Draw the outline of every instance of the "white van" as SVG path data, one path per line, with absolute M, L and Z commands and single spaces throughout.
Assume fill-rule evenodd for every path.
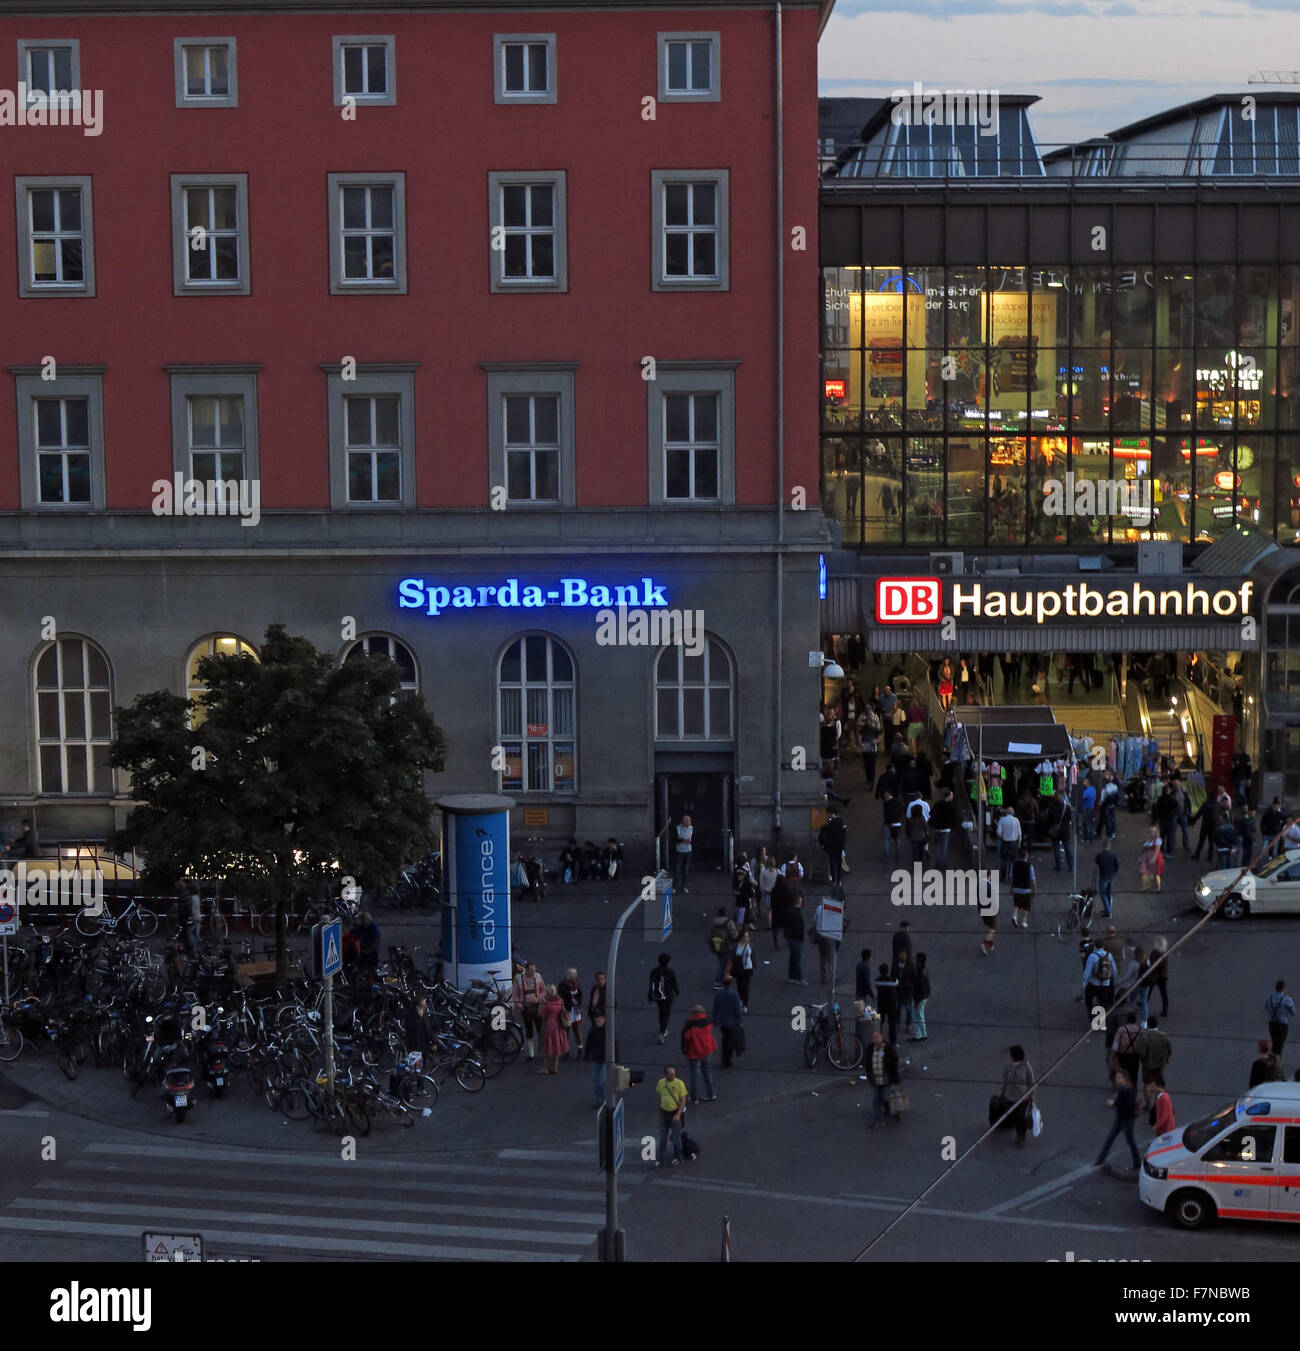
M 1217 1217 L 1300 1223 L 1300 1082 L 1280 1082 L 1259 1085 L 1219 1112 L 1151 1141 L 1138 1179 L 1141 1202 L 1166 1214 L 1184 1228 L 1194 1229 Z

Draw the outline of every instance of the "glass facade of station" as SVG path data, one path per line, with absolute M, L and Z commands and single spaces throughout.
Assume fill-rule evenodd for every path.
M 1009 259 L 1002 265 L 897 267 L 884 258 L 875 267 L 824 267 L 820 500 L 839 525 L 844 546 L 1073 548 L 1154 540 L 1212 542 L 1235 519 L 1251 523 L 1288 546 L 1300 542 L 1300 265 L 1189 264 L 1041 266 Z M 1086 495 L 1109 493 L 1109 514 Z

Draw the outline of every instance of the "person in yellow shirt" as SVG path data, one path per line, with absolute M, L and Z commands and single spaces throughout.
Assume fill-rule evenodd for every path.
M 674 1066 L 665 1067 L 664 1076 L 656 1083 L 656 1094 L 660 1119 L 656 1167 L 662 1167 L 671 1135 L 675 1156 L 669 1161 L 673 1164 L 679 1164 L 683 1156 L 682 1138 L 681 1134 L 683 1110 L 688 1093 L 685 1082 L 678 1078 Z

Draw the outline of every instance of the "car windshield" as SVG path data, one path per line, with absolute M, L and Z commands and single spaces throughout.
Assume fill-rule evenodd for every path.
M 1257 877 L 1264 878 L 1271 877 L 1289 864 L 1291 860 L 1284 854 L 1279 854 L 1252 870 Z
M 1236 1103 L 1234 1102 L 1209 1117 L 1203 1118 L 1187 1126 L 1183 1132 L 1182 1141 L 1183 1147 L 1190 1152 L 1197 1153 L 1221 1132 L 1236 1122 Z

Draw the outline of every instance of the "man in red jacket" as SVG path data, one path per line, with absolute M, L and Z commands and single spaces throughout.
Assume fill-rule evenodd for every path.
M 717 1048 L 711 1021 L 704 1007 L 697 1004 L 684 1025 L 681 1036 L 681 1048 L 690 1065 L 690 1103 L 699 1103 L 699 1082 L 701 1075 L 708 1095 L 704 1100 L 711 1101 L 717 1098 L 711 1074 L 709 1058 Z

